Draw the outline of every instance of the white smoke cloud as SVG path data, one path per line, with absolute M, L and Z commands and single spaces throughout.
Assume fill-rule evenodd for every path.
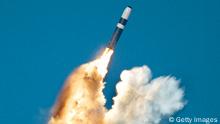
M 151 79 L 151 73 L 150 69 L 146 66 L 138 67 L 129 70 L 124 70 L 120 76 L 121 80 L 116 86 L 117 96 L 113 98 L 114 104 L 110 110 L 106 113 L 105 118 L 107 124 L 158 124 L 163 116 L 170 115 L 184 107 L 184 103 L 183 98 L 184 94 L 183 90 L 179 88 L 179 81 L 175 77 L 165 76 L 159 77 L 155 79 Z

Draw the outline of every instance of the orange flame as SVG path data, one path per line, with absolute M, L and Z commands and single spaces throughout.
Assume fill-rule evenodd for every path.
M 95 60 L 81 66 L 75 71 L 71 74 L 66 83 L 58 98 L 53 110 L 52 116 L 49 121 L 49 124 L 103 124 L 104 122 L 103 118 L 104 116 L 105 110 L 104 106 L 105 102 L 105 99 L 102 91 L 104 87 L 103 79 L 107 73 L 107 68 L 114 50 L 107 48 L 106 48 L 102 54 L 101 56 L 100 56 Z

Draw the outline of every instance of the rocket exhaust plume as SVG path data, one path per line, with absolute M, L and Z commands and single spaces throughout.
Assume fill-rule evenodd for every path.
M 113 98 L 114 102 L 112 109 L 108 110 L 104 107 L 106 101 L 102 91 L 104 87 L 104 83 L 103 81 L 107 73 L 107 69 L 112 55 L 129 16 L 131 12 L 132 8 L 128 6 L 125 9 L 117 25 L 110 41 L 108 45 L 100 56 L 96 59 L 88 63 L 82 65 L 78 68 L 70 75 L 66 81 L 64 86 L 52 110 L 51 116 L 48 123 L 51 124 L 158 124 L 163 116 L 167 116 L 172 114 L 177 111 L 183 108 L 184 104 L 183 98 L 184 94 L 183 90 L 179 86 L 179 81 L 174 78 L 176 77 L 164 76 L 155 79 L 151 79 L 151 73 L 150 69 L 146 66 L 136 67 L 130 70 L 124 70 L 121 74 L 121 79 L 116 86 L 117 95 Z
M 93 61 L 86 64 L 82 65 L 77 69 L 73 72 L 67 80 L 65 85 L 58 98 L 57 102 L 54 106 L 51 119 L 49 120 L 49 124 L 103 124 L 104 120 L 105 108 L 104 109 L 105 101 L 104 96 L 102 92 L 103 88 L 103 80 L 107 72 L 108 63 L 111 59 L 111 55 L 113 54 L 113 50 L 115 47 L 120 37 L 127 22 L 129 16 L 131 12 L 131 7 L 129 6 L 125 8 L 125 9 L 117 25 L 110 41 L 107 47 L 100 57 Z
M 103 80 L 107 72 L 107 67 L 110 60 L 112 53 L 113 55 L 113 50 L 106 48 L 102 55 L 95 60 L 91 62 L 82 65 L 71 74 L 67 80 L 65 85 L 62 90 L 52 111 L 52 115 L 49 121 L 49 124 L 104 124 L 104 120 L 105 108 L 104 109 L 105 100 L 104 96 L 102 92 L 103 88 Z

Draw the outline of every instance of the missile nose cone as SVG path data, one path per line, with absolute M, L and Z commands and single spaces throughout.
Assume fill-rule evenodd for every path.
M 132 9 L 132 7 L 131 6 L 127 6 L 124 10 L 122 16 L 121 17 L 127 20 L 128 20 L 129 17 L 131 13 Z

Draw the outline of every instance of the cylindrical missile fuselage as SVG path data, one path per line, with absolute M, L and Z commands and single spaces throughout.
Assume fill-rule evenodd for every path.
M 118 23 L 117 24 L 117 25 L 111 38 L 110 42 L 108 46 L 108 48 L 113 49 L 114 49 L 122 33 L 127 22 L 132 10 L 132 7 L 128 6 L 127 6 L 123 12 L 123 13 Z

